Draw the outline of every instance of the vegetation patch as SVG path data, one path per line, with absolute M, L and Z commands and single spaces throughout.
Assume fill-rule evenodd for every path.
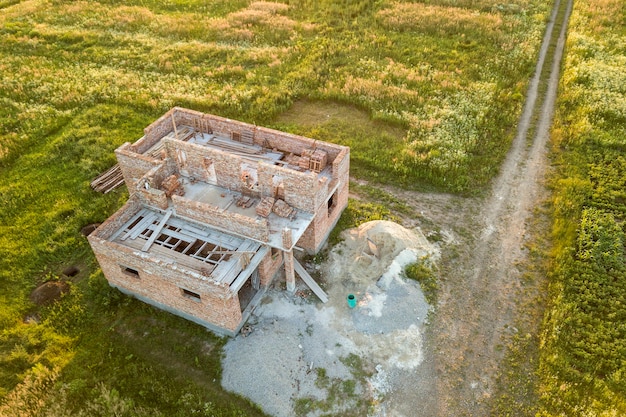
M 438 280 L 434 269 L 434 265 L 427 259 L 421 259 L 416 262 L 406 265 L 404 270 L 404 274 L 406 278 L 414 280 L 418 282 L 428 303 L 432 306 L 436 306 L 437 302 Z
M 341 358 L 341 362 L 348 366 L 354 379 L 330 378 L 324 368 L 314 368 L 317 375 L 316 386 L 327 393 L 326 398 L 322 400 L 310 397 L 300 398 L 295 401 L 294 411 L 297 416 L 306 416 L 310 413 L 319 413 L 323 416 L 359 416 L 366 415 L 373 401 L 365 390 L 368 383 L 367 378 L 371 376 L 371 372 L 366 369 L 359 356 L 351 354 L 346 357 Z
M 540 353 L 540 416 L 573 415 L 620 415 L 626 413 L 626 381 L 623 376 L 626 363 L 626 298 L 626 270 L 624 259 L 626 199 L 623 194 L 623 181 L 626 176 L 626 165 L 623 159 L 626 125 L 625 78 L 622 70 L 624 43 L 623 17 L 626 11 L 622 3 L 591 0 L 577 5 L 571 16 L 566 58 L 561 79 L 561 89 L 553 135 L 553 157 L 557 167 L 552 183 L 554 187 L 553 209 L 554 213 L 553 233 L 555 245 L 552 261 L 549 308 L 546 315 Z

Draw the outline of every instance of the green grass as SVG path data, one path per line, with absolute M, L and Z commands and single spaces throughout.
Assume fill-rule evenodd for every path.
M 404 271 L 404 275 L 408 278 L 417 281 L 420 285 L 421 289 L 430 305 L 435 307 L 437 304 L 438 283 L 436 274 L 431 263 L 426 259 L 421 259 L 419 261 L 406 265 Z
M 625 32 L 623 24 L 626 9 L 622 3 L 590 1 L 576 4 L 570 22 L 567 54 L 561 79 L 561 90 L 553 133 L 553 158 L 556 168 L 552 179 L 554 220 L 552 231 L 555 244 L 551 259 L 549 304 L 541 340 L 539 376 L 541 398 L 538 416 L 575 415 L 621 415 L 626 413 L 626 379 L 622 376 L 626 365 L 626 299 L 626 267 L 624 260 L 626 201 L 624 191 L 626 168 L 624 157 L 626 125 L 625 78 L 622 70 Z
M 519 6 L 502 9 L 489 1 L 466 2 L 398 3 L 387 1 L 291 1 L 287 3 L 188 0 L 86 1 L 0 1 L 0 248 L 0 398 L 14 414 L 75 415 L 263 415 L 257 408 L 219 388 L 219 360 L 223 341 L 195 326 L 129 299 L 108 288 L 85 239 L 79 233 L 81 226 L 106 219 L 128 198 L 124 189 L 103 196 L 90 190 L 88 181 L 114 163 L 114 148 L 141 137 L 143 128 L 175 104 L 351 146 L 352 175 L 359 179 L 414 188 L 471 193 L 484 187 L 496 172 L 512 138 L 549 6 L 537 0 L 513 2 Z M 395 219 L 391 211 L 409 216 L 411 211 L 388 195 L 365 188 L 358 191 L 379 203 L 351 200 L 331 241 L 336 242 L 339 230 L 373 219 Z M 53 306 L 37 309 L 27 297 L 38 284 L 75 264 L 82 272 L 72 281 L 70 294 Z M 24 322 L 26 316 L 40 317 L 38 322 Z
M 341 362 L 349 368 L 352 378 L 350 379 L 332 378 L 327 375 L 326 368 L 314 368 L 317 375 L 315 384 L 320 389 L 326 391 L 327 395 L 324 399 L 309 397 L 298 398 L 294 405 L 294 412 L 296 416 L 306 416 L 313 412 L 319 413 L 323 416 L 349 417 L 366 415 L 375 400 L 369 392 L 362 392 L 368 385 L 368 379 L 373 374 L 366 367 L 360 357 L 354 354 L 340 358 Z

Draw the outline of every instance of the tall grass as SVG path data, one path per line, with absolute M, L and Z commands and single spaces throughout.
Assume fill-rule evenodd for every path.
M 550 293 L 551 305 L 546 316 L 541 348 L 540 376 L 541 380 L 541 416 L 572 415 L 621 415 L 626 413 L 626 379 L 623 374 L 626 367 L 626 278 L 624 221 L 626 217 L 626 161 L 624 157 L 626 125 L 626 77 L 623 71 L 626 33 L 623 24 L 626 8 L 621 1 L 588 0 L 576 3 L 571 19 L 568 41 L 555 126 L 553 130 L 554 158 L 558 168 L 552 183 L 554 187 L 554 219 L 553 232 L 555 243 Z

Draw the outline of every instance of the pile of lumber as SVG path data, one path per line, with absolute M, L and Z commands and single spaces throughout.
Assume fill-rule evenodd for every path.
M 94 191 L 106 194 L 107 193 L 115 189 L 123 184 L 124 180 L 119 164 L 115 164 L 115 165 L 105 172 L 101 174 L 93 180 L 90 184 L 91 187 Z

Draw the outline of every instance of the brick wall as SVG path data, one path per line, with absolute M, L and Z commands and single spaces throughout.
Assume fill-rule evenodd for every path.
M 137 182 L 149 171 L 153 168 L 162 164 L 163 161 L 133 152 L 129 143 L 126 143 L 115 150 L 116 157 L 126 184 L 130 194 L 134 192 Z
M 89 240 L 98 261 L 107 279 L 112 285 L 123 288 L 132 293 L 168 306 L 174 309 L 232 331 L 238 327 L 242 319 L 238 295 L 231 292 L 227 285 L 216 283 L 207 278 L 202 279 L 186 272 L 182 269 L 163 260 L 118 244 L 101 239 L 95 236 L 89 236 Z M 200 299 L 183 294 L 182 288 L 198 295 Z M 125 268 L 130 268 L 138 273 L 125 272 Z
M 130 197 L 126 204 L 115 213 L 103 222 L 92 234 L 93 235 L 103 239 L 107 239 L 129 220 L 141 209 L 142 205 L 140 199 L 136 196 L 130 196 Z
M 298 246 L 306 250 L 310 253 L 317 253 L 320 249 L 335 225 L 344 209 L 347 207 L 349 190 L 349 186 L 348 182 L 343 182 L 334 194 L 328 198 L 333 198 L 333 205 L 329 214 L 328 205 L 328 200 L 320 207 L 311 223 L 297 243 Z
M 218 186 L 240 192 L 242 191 L 241 170 L 242 159 L 235 155 L 231 155 L 224 152 L 193 143 L 183 142 L 165 138 L 164 142 L 168 157 L 175 161 L 178 171 L 185 175 L 192 176 L 199 180 L 210 183 L 209 176 L 206 166 L 208 161 L 212 162 Z
M 173 108 L 166 113 L 154 122 L 144 129 L 144 136 L 132 146 L 134 151 L 141 154 L 145 152 L 153 146 L 165 135 L 173 130 L 174 126 L 172 123 L 172 115 L 177 114 L 177 108 Z
M 259 265 L 258 269 L 261 286 L 266 286 L 270 284 L 277 271 L 282 266 L 283 262 L 283 252 L 273 249 L 271 249 L 264 258 Z M 271 252 L 275 251 L 274 254 Z
M 189 200 L 183 197 L 172 195 L 172 202 L 177 214 L 215 227 L 222 230 L 229 231 L 264 242 L 269 241 L 269 225 L 267 219 L 253 218 L 235 213 L 225 212 L 211 205 L 199 202 Z

